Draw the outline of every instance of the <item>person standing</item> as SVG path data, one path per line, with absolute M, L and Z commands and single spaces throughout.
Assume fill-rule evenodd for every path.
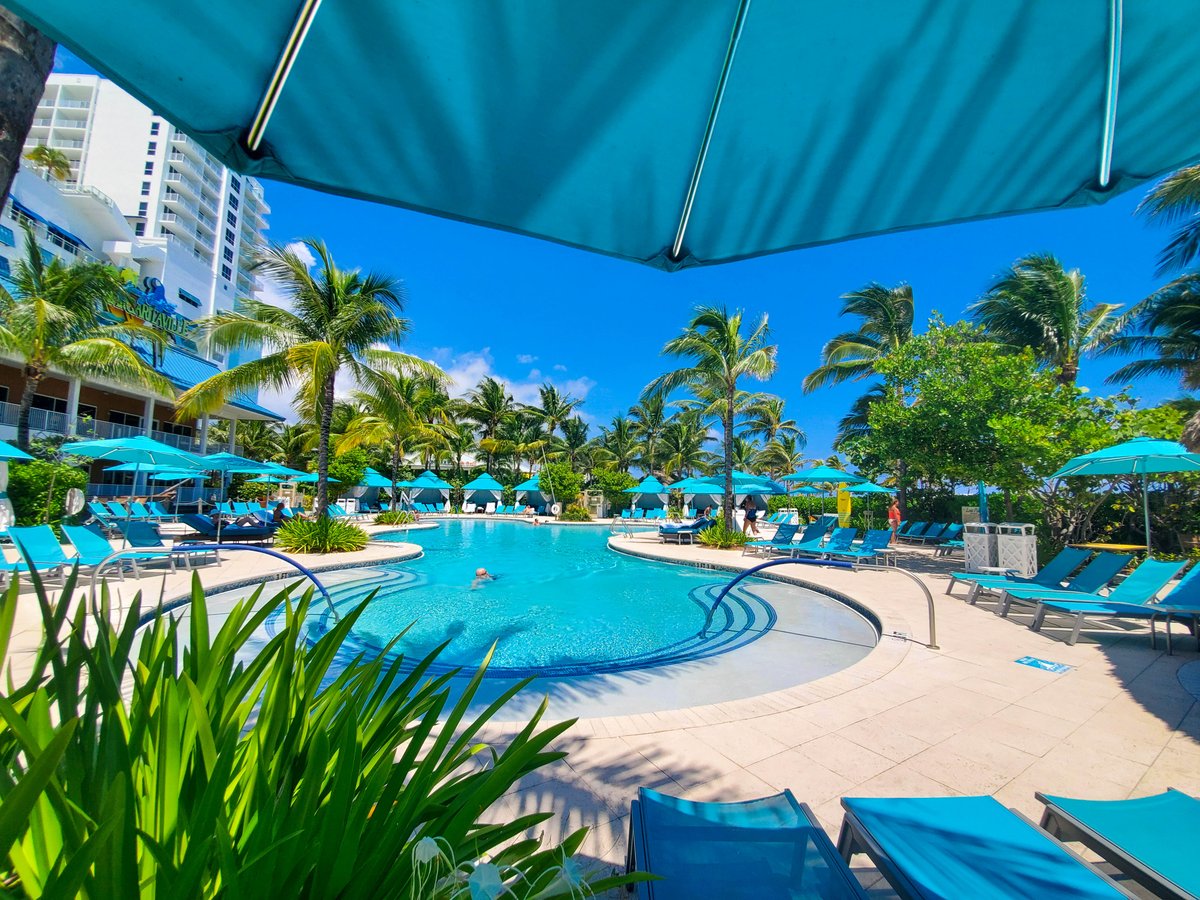
M 757 525 L 758 510 L 756 505 L 751 497 L 748 496 L 743 499 L 742 508 L 745 513 L 743 525 L 743 533 L 755 536 L 759 536 L 759 531 Z
M 888 513 L 888 518 L 889 526 L 892 532 L 891 543 L 895 543 L 897 534 L 901 523 L 901 513 L 898 499 L 893 497 L 889 506 Z

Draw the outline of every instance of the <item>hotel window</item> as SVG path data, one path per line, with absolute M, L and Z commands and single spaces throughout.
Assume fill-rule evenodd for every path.
M 150 127 L 150 135 L 154 136 L 159 134 L 160 128 L 160 122 L 156 121 L 152 121 Z
M 144 201 L 139 202 L 138 211 L 137 215 L 140 217 L 146 216 L 148 211 L 148 202 Z
M 154 170 L 154 162 L 146 162 L 144 168 L 144 175 L 152 175 Z
M 151 182 L 142 182 L 140 194 L 142 196 L 148 196 L 150 193 Z
M 108 411 L 108 421 L 113 424 L 124 425 L 126 426 L 140 428 L 142 424 L 142 417 L 139 415 L 113 410 Z
M 227 212 L 227 222 L 229 226 L 236 228 L 237 224 L 237 216 L 232 212 Z
M 227 228 L 224 233 L 224 237 L 226 242 L 230 244 L 234 244 L 236 242 L 236 238 L 235 234 L 232 230 Z
M 237 197 L 230 193 L 229 198 L 229 204 L 232 209 L 236 211 L 239 207 L 239 201 Z
M 142 222 L 136 222 L 135 225 L 135 235 L 140 237 L 145 235 L 146 223 Z
M 234 259 L 234 255 L 232 249 L 226 247 L 223 251 L 223 256 L 226 262 L 232 263 Z
M 241 183 L 239 178 L 231 175 L 230 181 L 232 189 L 236 192 L 240 192 Z
M 156 153 L 157 147 L 157 141 L 149 141 L 147 147 L 147 154 L 152 155 Z
M 0 386 L 0 402 L 8 402 L 9 398 L 9 388 L 6 386 Z M 3 261 L 7 264 L 7 259 Z
M 196 308 L 200 308 L 202 305 L 200 300 L 192 294 L 181 288 L 178 291 L 178 296 L 180 300 Z
M 15 238 L 13 230 L 6 226 L 0 226 L 0 243 L 1 243 L 7 246 L 15 246 Z
M 223 278 L 227 281 L 232 280 L 232 270 L 229 265 L 222 265 L 221 272 Z
M 8 278 L 10 274 L 10 264 L 8 259 L 4 257 L 0 257 L 0 278 Z

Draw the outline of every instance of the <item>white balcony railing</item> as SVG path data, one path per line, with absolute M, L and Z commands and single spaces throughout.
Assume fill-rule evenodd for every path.
M 57 102 L 57 106 L 61 108 L 80 109 L 89 109 L 91 104 L 89 100 L 75 100 L 61 99 Z
M 81 438 L 104 439 L 136 436 L 146 433 L 141 426 L 133 426 L 80 417 L 76 421 L 76 435 Z M 33 408 L 30 412 L 30 429 L 36 435 L 43 434 L 62 435 L 67 434 L 68 414 Z M 170 446 L 197 453 L 201 450 L 199 434 L 183 435 L 154 430 L 151 437 Z M 14 427 L 18 425 L 19 405 L 0 401 L 0 425 Z M 209 441 L 206 452 L 220 452 L 228 448 L 228 443 Z

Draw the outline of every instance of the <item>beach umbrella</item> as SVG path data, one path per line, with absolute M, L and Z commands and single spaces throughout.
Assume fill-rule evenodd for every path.
M 880 494 L 889 495 L 893 495 L 898 492 L 894 489 L 886 487 L 870 482 L 863 483 L 849 486 L 845 489 L 847 493 L 855 495 L 875 495 Z M 867 515 L 867 524 L 868 530 L 871 526 L 871 509 L 869 503 L 866 505 Z
M 132 472 L 139 471 L 145 474 L 164 472 L 173 472 L 186 471 L 177 465 L 144 465 L 128 462 L 106 467 L 105 472 Z M 202 470 L 187 470 L 190 477 L 204 477 L 206 473 Z
M 13 460 L 22 461 L 34 460 L 33 456 L 6 442 L 0 441 L 0 461 L 9 461 Z
M 147 477 L 151 480 L 165 482 L 170 482 L 191 480 L 205 477 L 205 473 L 201 472 L 164 469 L 150 472 Z
M 800 482 L 810 484 L 829 484 L 848 483 L 852 484 L 864 482 L 863 478 L 826 465 L 823 465 L 783 476 L 778 480 L 782 482 Z M 822 513 L 824 513 L 827 491 L 822 490 Z
M 1050 478 L 1087 476 L 1105 477 L 1140 476 L 1142 481 L 1143 512 L 1147 551 L 1151 549 L 1151 531 L 1148 498 L 1148 484 L 1151 475 L 1188 472 L 1200 472 L 1200 454 L 1191 453 L 1182 444 L 1172 441 L 1147 437 L 1137 437 L 1126 442 L 1076 457 L 1052 474 Z
M 293 482 L 304 484 L 316 484 L 319 480 L 318 473 L 306 473 L 300 476 L 287 479 Z M 340 483 L 340 480 L 332 477 L 327 477 L 327 483 Z
M 1200 159 L 1200 132 L 1178 121 L 1200 91 L 1200 36 L 1193 2 L 1140 3 L 1102 2 L 985 3 L 969 0 L 917 3 L 706 2 L 574 3 L 540 0 L 517 3 L 441 2 L 248 3 L 231 0 L 123 0 L 120 21 L 136 23 L 137 40 L 113 25 L 113 4 L 68 0 L 6 0 L 7 7 L 112 79 L 236 171 L 521 233 L 672 270 L 870 235 L 1026 211 L 1092 205 Z M 387 103 L 347 102 L 347 98 L 387 98 Z
M 261 475 L 247 480 L 247 483 L 280 484 L 287 483 L 295 479 L 288 476 L 274 475 Z

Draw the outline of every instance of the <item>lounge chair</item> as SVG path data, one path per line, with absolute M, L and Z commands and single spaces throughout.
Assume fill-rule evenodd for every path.
M 1060 551 L 1049 563 L 1033 576 L 1028 578 L 1008 575 L 956 572 L 951 574 L 946 593 L 950 594 L 957 583 L 965 582 L 971 585 L 967 600 L 973 604 L 979 591 L 984 590 L 1001 590 L 1007 586 L 1015 584 L 1033 585 L 1050 588 L 1058 588 L 1091 555 L 1091 551 L 1079 548 L 1067 547 Z
M 177 516 L 168 510 L 162 502 L 158 501 L 150 501 L 148 505 L 153 517 L 159 520 L 174 520 Z
M 1002 590 L 997 611 L 1002 617 L 1006 617 L 1013 604 L 1035 605 L 1040 597 L 1051 599 L 1068 599 L 1086 597 L 1094 594 L 1101 588 L 1109 584 L 1133 559 L 1133 555 L 1102 552 L 1095 557 L 1061 589 L 1049 589 L 1033 587 L 1012 586 Z
M 687 543 L 694 543 L 696 536 L 714 524 L 713 519 L 701 518 L 690 523 L 675 525 L 665 525 L 659 527 L 660 539 L 664 542 Z
M 1160 897 L 1193 898 L 1200 895 L 1200 868 L 1195 865 L 1196 846 L 1200 846 L 1200 800 L 1172 788 L 1163 793 L 1146 797 L 1117 800 L 1084 800 L 1051 796 L 1039 793 L 1034 796 L 1046 806 L 1040 826 L 1059 840 L 1080 842 L 1122 872 Z
M 787 791 L 770 797 L 734 803 L 688 801 L 642 788 L 631 807 L 626 871 L 649 872 L 662 880 L 641 882 L 635 886 L 639 900 L 688 900 L 705 897 L 726 900 L 770 900 L 774 898 L 849 898 L 863 900 L 867 896 L 836 851 L 810 809 Z
M 103 503 L 98 501 L 92 501 L 87 503 L 87 508 L 93 519 L 103 527 L 111 529 L 115 528 L 116 522 L 111 510 Z
M 632 519 L 645 519 L 645 510 L 638 508 L 633 511 Z
M 620 518 L 624 519 L 628 519 L 632 518 L 632 514 L 631 510 L 627 509 L 622 509 L 621 511 Z
M 934 537 L 924 537 L 920 539 L 922 543 L 931 543 L 939 545 L 953 541 L 958 540 L 963 530 L 963 525 L 959 523 L 954 523 L 949 525 L 938 535 Z
M 787 544 L 769 548 L 771 552 L 777 551 L 787 551 L 789 556 L 794 556 L 798 553 L 812 553 L 819 554 L 825 541 L 826 525 L 822 519 L 807 525 L 799 539 Z
M 909 536 L 904 538 L 915 543 L 925 544 L 939 540 L 942 536 L 948 532 L 951 527 L 950 523 L 932 523 L 923 534 Z
M 1069 898 L 1075 900 L 1130 897 L 1130 895 L 1055 839 L 989 796 L 922 798 L 843 798 L 845 813 L 837 848 L 848 863 L 855 853 L 866 853 L 900 898 L 987 900 L 994 898 Z
M 122 520 L 128 520 L 134 518 L 131 512 L 122 504 L 116 501 L 107 501 L 107 505 L 111 511 L 113 517 Z
M 891 533 L 890 529 L 873 529 L 868 532 L 858 547 L 852 546 L 846 549 L 826 548 L 826 555 L 840 559 L 848 559 L 858 561 L 864 561 L 871 560 L 877 563 L 886 557 L 878 551 L 884 550 L 890 545 Z
M 118 550 L 103 536 L 87 526 L 62 525 L 62 529 L 64 534 L 76 550 L 80 564 L 91 567 L 98 566 Z M 123 580 L 125 569 L 130 568 L 136 578 L 140 576 L 139 562 L 144 563 L 158 562 L 167 564 L 171 572 L 175 572 L 175 563 L 170 551 L 156 552 L 130 549 L 108 563 L 106 569 L 110 566 Z
M 822 557 L 830 548 L 839 549 L 849 549 L 857 533 L 857 529 L 849 528 L 834 528 L 827 541 L 807 542 L 803 540 L 790 548 L 792 556 L 800 555 Z
M 163 540 L 160 532 L 153 524 L 142 522 L 121 523 L 120 529 L 131 548 L 150 551 L 168 551 L 176 561 L 182 561 L 186 568 L 191 568 L 193 561 L 211 555 L 215 563 L 219 565 L 220 561 L 216 546 L 186 550 L 177 549 Z
M 156 517 L 145 504 L 137 501 L 131 501 L 129 507 L 132 518 L 140 520 L 150 520 Z
M 48 577 L 56 577 L 65 584 L 67 571 L 79 561 L 76 557 L 67 557 L 52 528 L 48 525 L 21 527 L 13 526 L 7 529 L 8 536 L 18 551 L 21 560 L 12 563 L 4 562 L 3 569 L 7 574 L 26 573 L 32 569 L 40 575 Z
M 1184 563 L 1146 560 L 1107 596 L 1093 595 L 1078 597 L 1045 598 L 1040 600 L 1031 628 L 1040 631 L 1049 612 L 1073 618 L 1073 629 L 1067 643 L 1074 644 L 1077 640 L 1085 618 L 1143 619 L 1151 622 L 1152 647 L 1156 646 L 1155 623 L 1160 618 L 1165 619 L 1169 637 L 1170 618 L 1175 615 L 1194 619 L 1200 608 L 1200 566 L 1196 566 L 1160 601 L 1155 600 L 1156 593 L 1183 567 Z M 1136 577 L 1152 563 L 1155 567 L 1140 577 Z M 1137 582 L 1127 589 L 1131 581 Z
M 243 501 L 232 501 L 232 514 L 239 517 L 250 514 L 249 504 Z
M 193 532 L 188 539 L 197 540 L 215 540 L 221 542 L 232 542 L 251 541 L 262 542 L 272 538 L 273 530 L 264 526 L 250 526 L 222 525 L 218 534 L 218 528 L 210 517 L 198 514 L 187 514 L 180 517 L 181 522 L 191 528 Z
M 757 553 L 764 550 L 768 553 L 772 550 L 779 549 L 791 544 L 799 529 L 799 525 L 780 525 L 770 539 L 747 542 L 743 547 L 743 556 L 748 552 Z
M 932 524 L 922 521 L 912 523 L 908 530 L 898 532 L 896 536 L 898 540 L 908 540 L 916 537 L 924 533 Z

